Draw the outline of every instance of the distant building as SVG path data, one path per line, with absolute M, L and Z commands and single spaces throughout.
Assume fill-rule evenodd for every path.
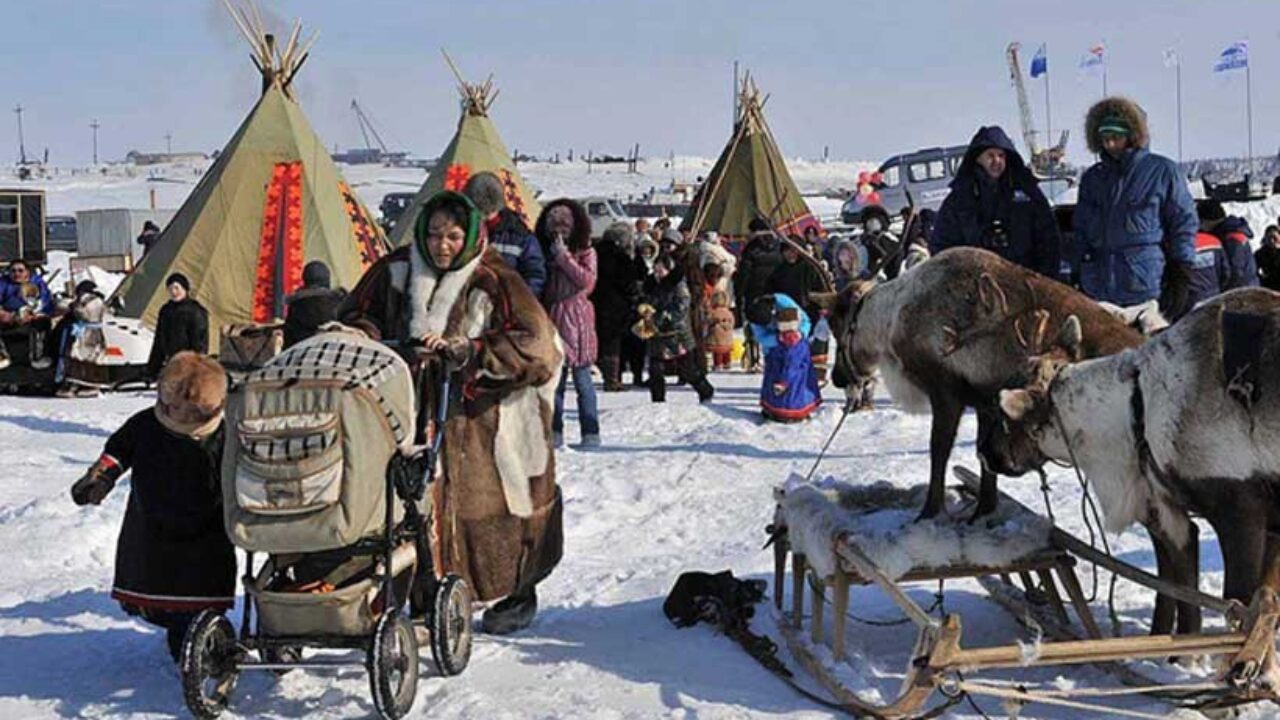
M 129 152 L 125 157 L 126 162 L 141 166 L 169 163 L 201 161 L 209 159 L 209 154 L 201 152 L 150 153 L 133 150 Z

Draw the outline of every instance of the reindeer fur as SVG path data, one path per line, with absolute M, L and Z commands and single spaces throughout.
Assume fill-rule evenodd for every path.
M 1084 334 L 1079 349 L 1084 357 L 1104 356 L 1140 344 L 1142 336 L 1079 292 L 975 247 L 947 250 L 890 282 L 868 288 L 865 284 L 852 286 L 834 314 L 844 375 L 865 383 L 879 369 L 894 400 L 910 413 L 932 412 L 930 493 L 921 517 L 930 517 L 942 509 L 945 472 L 960 419 L 965 407 L 978 408 L 980 437 L 995 420 L 996 395 L 1025 372 L 1029 358 L 1052 350 L 1057 342 L 1048 333 L 1075 315 Z M 995 475 L 985 471 L 975 518 L 993 510 L 996 500 Z
M 1280 508 L 1274 498 L 1280 483 L 1280 351 L 1280 294 L 1256 288 L 1236 290 L 1210 301 L 1142 347 L 1113 356 L 1061 367 L 1053 381 L 1001 393 L 1001 405 L 1012 425 L 996 433 L 982 450 L 1003 473 L 1019 474 L 1046 458 L 1069 461 L 1072 453 L 1096 492 L 1109 529 L 1116 532 L 1136 522 L 1147 526 L 1155 541 L 1161 574 L 1195 588 L 1198 574 L 1196 532 L 1187 512 L 1201 514 L 1218 533 L 1225 569 L 1224 595 L 1247 603 L 1260 584 L 1278 589 L 1271 558 L 1280 548 L 1270 534 L 1280 527 Z M 1258 390 L 1255 400 L 1235 392 L 1224 360 L 1229 346 L 1243 341 L 1224 332 L 1226 312 L 1265 319 L 1265 331 L 1246 348 Z M 1172 618 L 1172 602 L 1158 600 L 1153 632 L 1167 632 Z M 1199 611 L 1178 605 L 1178 629 L 1184 632 L 1199 629 Z M 1145 438 L 1154 467 L 1144 465 L 1138 445 Z M 1141 392 L 1143 418 L 1135 418 L 1134 383 Z M 1135 428 L 1142 428 L 1143 439 L 1135 436 Z

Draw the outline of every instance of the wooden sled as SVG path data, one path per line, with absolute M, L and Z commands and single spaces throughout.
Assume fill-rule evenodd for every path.
M 1269 680 L 1278 676 L 1275 638 L 1280 615 L 1280 598 L 1270 589 L 1260 588 L 1248 607 L 1167 582 L 1100 552 L 1055 526 L 1044 545 L 1010 563 L 997 566 L 962 565 L 914 567 L 895 581 L 860 547 L 853 534 L 839 531 L 831 538 L 836 569 L 829 577 L 819 577 L 801 550 L 794 549 L 786 532 L 776 535 L 774 593 L 781 635 L 799 664 L 853 716 L 906 719 L 924 714 L 935 694 L 943 696 L 933 704 L 952 702 L 966 693 L 1022 704 L 1038 703 L 1115 716 L 1166 718 L 1156 714 L 1101 704 L 1108 699 L 1142 694 L 1185 707 L 1225 707 L 1263 700 L 1280 701 Z M 818 656 L 817 647 L 826 645 L 837 663 L 844 660 L 850 586 L 876 584 L 918 630 L 898 698 L 884 705 L 867 702 L 842 684 L 835 671 Z M 1074 570 L 1077 560 L 1095 563 L 1127 579 L 1177 599 L 1225 615 L 1227 631 L 1186 635 L 1104 637 L 1088 606 Z M 993 599 L 1022 619 L 1030 617 L 1043 631 L 1042 641 L 1032 648 L 1017 644 L 967 648 L 962 644 L 963 624 L 957 613 L 935 618 L 904 592 L 902 583 L 975 577 Z M 1100 689 L 1038 690 L 1003 682 L 985 682 L 971 676 L 983 670 L 1069 665 L 1094 663 L 1115 674 L 1126 687 Z M 1220 681 L 1170 684 L 1150 680 L 1122 665 L 1123 661 L 1179 656 L 1215 656 L 1227 661 Z M 1035 603 L 1013 582 L 1016 577 L 1029 591 L 1039 579 L 1044 598 Z M 831 590 L 831 636 L 824 635 L 825 589 Z M 788 564 L 791 570 L 791 599 L 789 611 L 782 607 Z M 960 467 L 956 474 L 976 492 L 978 477 Z M 1080 621 L 1084 637 L 1071 626 L 1067 612 L 1068 603 Z M 1033 512 L 1001 492 L 1000 503 Z M 811 616 L 807 634 L 803 625 L 806 598 Z M 806 596 L 806 584 L 815 590 Z

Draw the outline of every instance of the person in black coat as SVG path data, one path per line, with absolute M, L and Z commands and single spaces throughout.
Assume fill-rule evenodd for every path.
M 70 489 L 76 505 L 99 505 L 125 473 L 132 470 L 129 496 L 117 546 L 112 594 L 126 612 L 166 629 L 169 652 L 176 662 L 190 621 L 202 609 L 227 610 L 234 605 L 236 575 L 235 553 L 224 529 L 220 469 L 224 435 L 223 414 L 227 389 L 226 374 L 213 358 L 184 351 L 174 356 L 161 373 L 156 406 L 136 413 L 109 437 L 100 458 Z
M 634 319 L 636 308 L 640 304 L 642 278 L 634 260 L 634 234 L 629 223 L 620 222 L 612 224 L 604 233 L 596 248 L 597 260 L 597 282 L 590 298 L 595 308 L 595 321 L 599 350 L 598 364 L 604 379 L 604 389 L 607 393 L 626 389 L 622 382 L 622 341 Z
M 929 247 L 930 253 L 934 255 L 950 247 L 970 246 L 990 250 L 1013 262 L 1051 278 L 1057 278 L 1060 270 L 1061 248 L 1060 232 L 1048 201 L 1011 141 L 999 126 L 980 127 L 974 136 L 950 186 L 950 191 L 938 212 Z
M 1267 227 L 1264 233 L 1261 246 L 1254 254 L 1259 278 L 1262 286 L 1271 290 L 1280 291 L 1280 227 L 1272 225 Z
M 155 336 L 147 366 L 147 375 L 151 378 L 158 378 L 163 367 L 168 360 L 181 351 L 188 350 L 203 354 L 208 353 L 208 342 L 209 324 L 207 311 L 200 303 L 190 296 L 190 282 L 182 273 L 173 273 L 165 281 L 171 299 L 160 309 L 155 330 Z
M 779 241 L 770 229 L 766 221 L 756 218 L 749 223 L 750 234 L 734 278 L 734 286 L 737 296 L 737 308 L 742 312 L 758 297 L 771 293 L 772 273 L 782 261 Z
M 826 286 L 818 270 L 809 262 L 802 258 L 797 248 L 792 243 L 783 243 L 781 251 L 783 262 L 776 266 L 770 278 L 770 292 L 786 294 L 805 310 L 812 323 L 817 323 L 820 308 L 811 303 L 810 294 L 824 291 Z
M 320 326 L 336 320 L 338 308 L 345 297 L 343 290 L 330 288 L 331 279 L 330 270 L 322 260 L 308 262 L 303 270 L 303 288 L 286 298 L 286 318 L 283 329 L 283 341 L 285 349 L 316 334 Z

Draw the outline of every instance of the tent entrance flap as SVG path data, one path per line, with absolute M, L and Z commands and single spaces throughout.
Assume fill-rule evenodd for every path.
M 253 307 L 253 322 L 267 323 L 284 317 L 286 297 L 301 286 L 303 252 L 302 161 L 278 163 L 274 167 L 271 181 L 266 194 L 260 240 Z

